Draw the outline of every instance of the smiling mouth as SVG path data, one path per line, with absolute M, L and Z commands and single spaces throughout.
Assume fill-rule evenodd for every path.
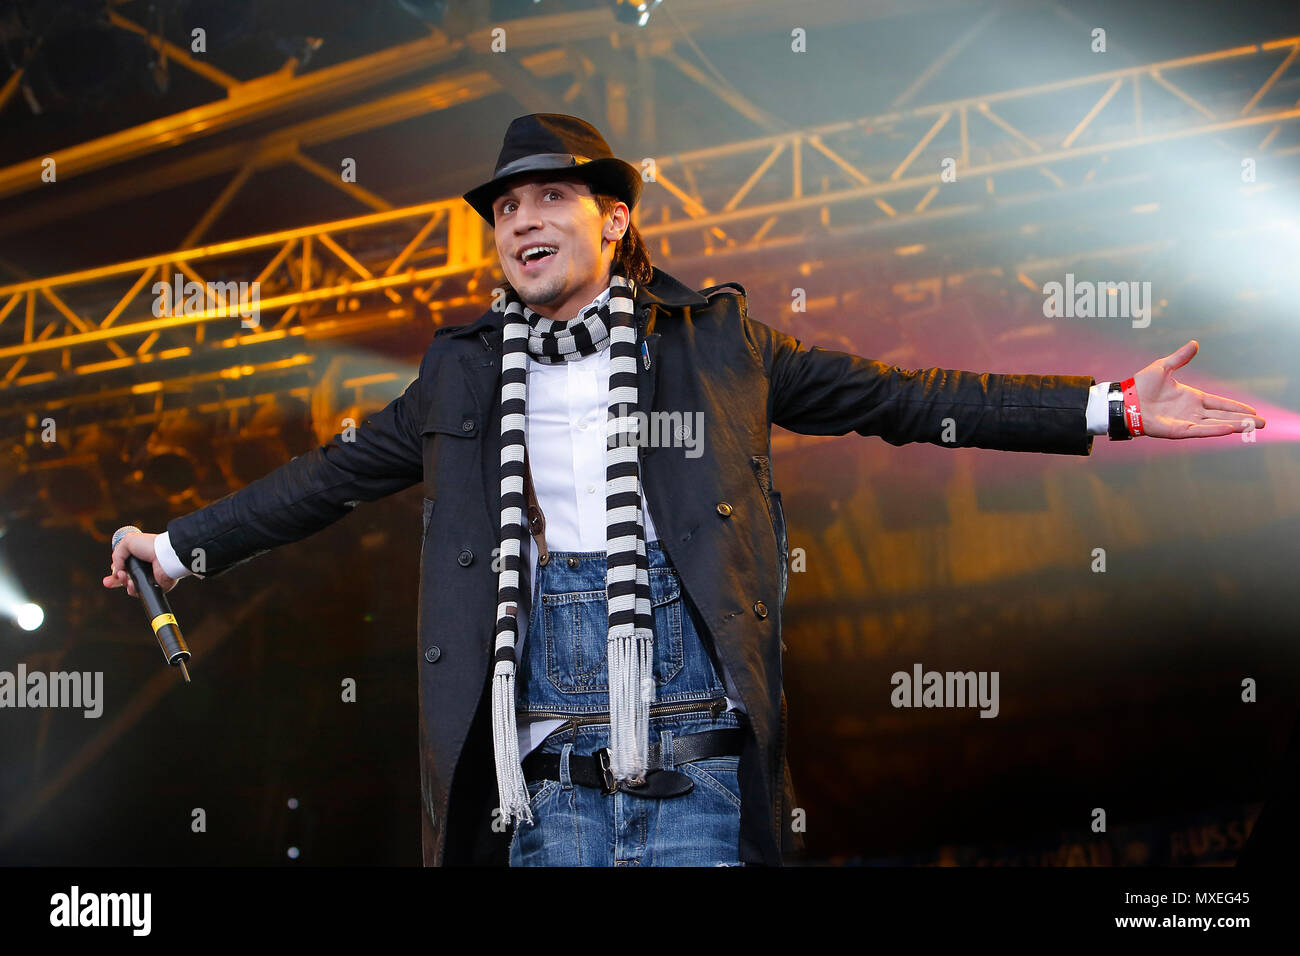
M 518 259 L 525 274 L 545 267 L 546 263 L 558 254 L 558 248 L 553 246 L 536 246 L 526 250 Z

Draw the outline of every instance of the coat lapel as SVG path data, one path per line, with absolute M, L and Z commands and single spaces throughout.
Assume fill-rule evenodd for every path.
M 638 409 L 647 416 L 653 410 L 659 366 L 658 351 L 660 332 L 648 332 L 643 335 L 641 347 L 638 351 Z

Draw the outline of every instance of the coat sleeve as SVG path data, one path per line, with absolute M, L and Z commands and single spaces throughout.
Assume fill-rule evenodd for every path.
M 1094 436 L 1087 429 L 1086 411 L 1089 389 L 1096 382 L 1089 376 L 980 373 L 939 368 L 907 369 L 820 346 L 805 347 L 800 340 L 748 317 L 742 310 L 742 320 L 750 346 L 762 363 L 768 379 L 768 421 L 797 433 L 817 435 L 873 434 L 892 444 L 927 442 L 948 447 L 969 447 L 1079 455 L 1090 455 Z
M 195 576 L 219 575 L 279 545 L 301 540 L 345 516 L 361 501 L 371 501 L 405 489 L 422 479 L 422 386 L 428 352 L 414 381 L 396 398 L 357 427 L 348 441 L 340 431 L 327 443 L 296 457 L 263 477 L 205 507 L 169 521 L 166 531 L 178 558 L 193 569 L 196 549 L 202 549 L 203 571 Z

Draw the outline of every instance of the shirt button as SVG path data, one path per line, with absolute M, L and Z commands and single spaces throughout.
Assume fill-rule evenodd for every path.
M 458 556 L 458 563 L 462 566 L 468 566 L 472 561 L 474 556 L 472 551 L 468 549 L 462 549 Z
M 756 601 L 753 606 L 754 613 L 761 619 L 766 618 L 768 612 L 765 603 L 761 601 Z
M 474 420 L 466 418 L 468 419 L 463 420 L 461 425 L 462 431 L 467 433 L 473 431 L 475 427 Z
M 430 645 L 426 650 L 424 655 L 426 662 L 433 663 L 437 662 L 440 657 L 440 650 L 438 646 L 434 645 Z
M 589 484 L 586 489 L 588 494 L 594 494 L 596 490 L 595 484 Z
M 727 517 L 731 515 L 733 511 L 732 506 L 728 503 L 724 501 L 717 504 L 716 510 L 719 515 L 723 517 Z

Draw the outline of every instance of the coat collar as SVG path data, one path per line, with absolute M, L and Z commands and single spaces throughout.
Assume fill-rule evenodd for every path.
M 634 296 L 634 308 L 638 316 L 645 314 L 651 306 L 674 307 L 700 307 L 708 304 L 708 299 L 658 268 L 652 267 L 652 278 L 647 284 L 637 286 Z M 447 335 L 454 338 L 481 334 L 490 330 L 499 336 L 504 325 L 504 313 L 489 309 L 475 321 L 461 328 L 448 331 Z

